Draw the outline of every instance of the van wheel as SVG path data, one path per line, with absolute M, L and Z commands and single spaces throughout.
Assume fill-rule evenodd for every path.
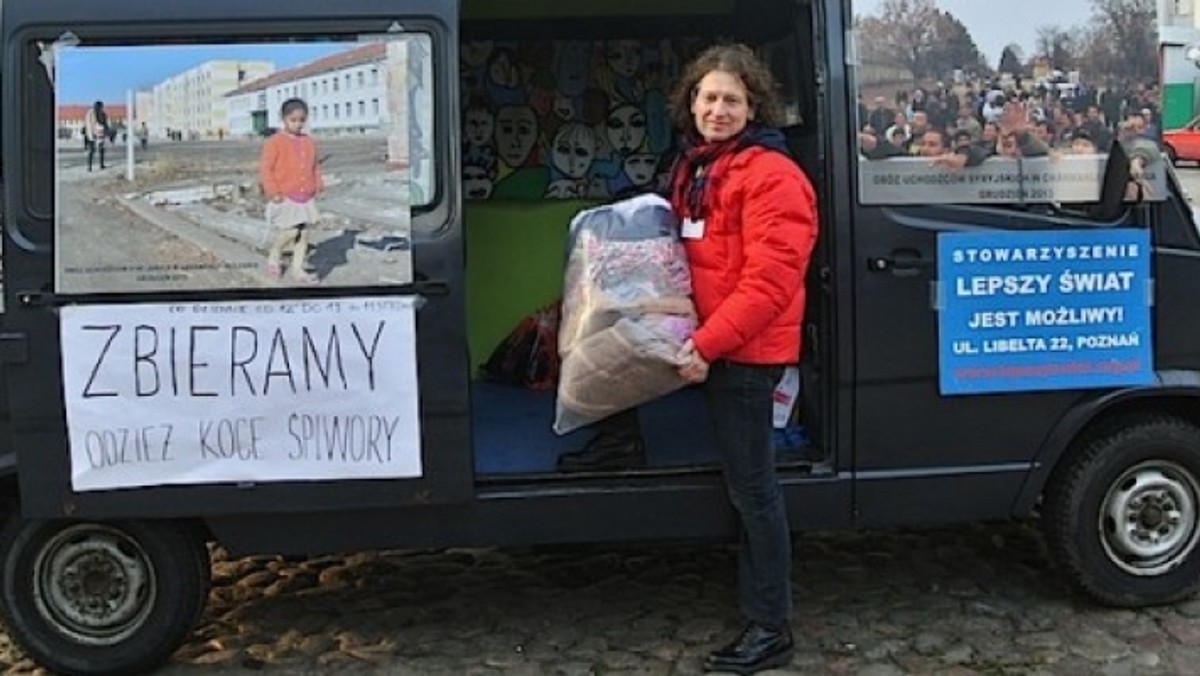
M 37 521 L 12 518 L 0 534 L 4 575 L 0 585 L 0 611 L 13 641 L 38 663 L 56 673 L 99 675 L 146 673 L 166 660 L 197 621 L 205 603 L 210 582 L 210 564 L 207 547 L 195 530 L 182 523 L 163 521 L 95 522 Z
M 1171 603 L 1194 594 L 1200 584 L 1200 429 L 1177 418 L 1141 418 L 1091 441 L 1055 472 L 1047 487 L 1042 519 L 1050 552 L 1080 589 L 1096 600 L 1109 605 L 1131 607 Z

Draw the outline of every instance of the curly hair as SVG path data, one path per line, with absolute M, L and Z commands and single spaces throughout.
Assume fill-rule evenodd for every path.
M 727 72 L 738 77 L 747 90 L 749 106 L 754 113 L 754 121 L 770 126 L 780 126 L 783 122 L 782 107 L 778 97 L 776 81 L 765 64 L 757 57 L 750 47 L 743 44 L 710 46 L 689 63 L 667 101 L 672 121 L 677 128 L 688 132 L 694 131 L 695 125 L 691 108 L 700 81 L 709 73 L 715 71 Z

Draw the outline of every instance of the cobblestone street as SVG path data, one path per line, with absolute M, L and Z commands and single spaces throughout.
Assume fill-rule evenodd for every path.
M 201 625 L 161 674 L 180 676 L 205 673 L 530 674 L 697 674 L 704 654 L 740 628 L 734 608 L 734 550 L 719 544 L 593 546 L 432 552 L 361 553 L 289 562 L 270 557 L 215 561 L 213 593 Z M 769 673 L 890 675 L 895 674 L 1200 674 L 1200 601 L 1139 611 L 1100 608 L 1072 592 L 1049 566 L 1032 522 L 965 526 L 923 531 L 806 535 L 796 540 L 796 656 L 789 669 Z M 12 661 L 11 649 L 4 647 L 9 673 L 30 673 L 32 664 Z

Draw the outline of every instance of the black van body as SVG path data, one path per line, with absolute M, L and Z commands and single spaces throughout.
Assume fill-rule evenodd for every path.
M 734 520 L 716 467 L 568 475 L 476 476 L 473 461 L 464 279 L 470 267 L 460 186 L 459 44 L 469 36 L 518 35 L 549 31 L 556 35 L 668 35 L 680 22 L 668 14 L 624 20 L 619 4 L 607 18 L 565 15 L 540 21 L 460 18 L 454 2 L 346 0 L 337 3 L 127 0 L 103 6 L 72 0 L 7 0 L 3 5 L 4 318 L 0 343 L 9 426 L 0 467 L 10 523 L 4 543 L 11 559 L 27 525 L 142 521 L 181 524 L 194 541 L 217 540 L 232 553 L 311 554 L 334 550 L 687 538 L 725 538 L 734 532 Z M 422 295 L 417 344 L 425 474 L 417 479 L 176 486 L 78 493 L 71 490 L 56 309 L 65 304 L 167 302 L 335 296 L 329 289 L 159 293 L 152 296 L 54 293 L 54 132 L 45 108 L 54 102 L 34 41 L 54 41 L 68 31 L 91 45 L 172 40 L 220 43 L 384 32 L 395 22 L 433 34 L 438 195 L 413 217 L 414 284 L 356 291 L 367 295 Z M 788 462 L 779 468 L 793 526 L 797 530 L 926 525 L 1030 516 L 1040 504 L 1055 512 L 1051 545 L 1085 589 L 1102 600 L 1126 605 L 1169 600 L 1192 591 L 1200 578 L 1200 556 L 1189 546 L 1167 572 L 1147 578 L 1097 571 L 1105 560 L 1065 516 L 1108 486 L 1092 486 L 1122 469 L 1104 466 L 1107 450 L 1124 451 L 1122 432 L 1147 430 L 1134 441 L 1200 477 L 1200 424 L 1200 326 L 1190 309 L 1200 292 L 1200 235 L 1183 191 L 1172 176 L 1165 200 L 1128 205 L 1107 221 L 1061 208 L 973 206 L 866 206 L 858 200 L 849 4 L 840 0 L 735 0 L 727 14 L 687 18 L 696 33 L 757 43 L 792 41 L 804 122 L 788 138 L 817 189 L 822 226 L 810 274 L 804 364 L 806 426 L 823 459 Z M 1004 231 L 1104 228 L 1124 224 L 1150 228 L 1153 240 L 1155 385 L 1141 388 L 944 397 L 938 391 L 937 313 L 931 301 L 939 233 L 968 229 Z

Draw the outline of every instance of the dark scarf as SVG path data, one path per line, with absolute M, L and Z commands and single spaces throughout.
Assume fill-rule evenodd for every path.
M 686 136 L 679 156 L 671 173 L 671 200 L 673 204 L 683 205 L 684 213 L 678 215 L 684 218 L 703 219 L 706 215 L 710 195 L 708 191 L 710 186 L 719 185 L 723 178 L 720 171 L 714 171 L 718 160 L 726 155 L 732 155 L 746 148 L 757 146 L 777 151 L 791 157 L 782 132 L 774 128 L 751 123 L 738 135 L 724 141 L 706 144 L 698 135 L 691 133 Z

